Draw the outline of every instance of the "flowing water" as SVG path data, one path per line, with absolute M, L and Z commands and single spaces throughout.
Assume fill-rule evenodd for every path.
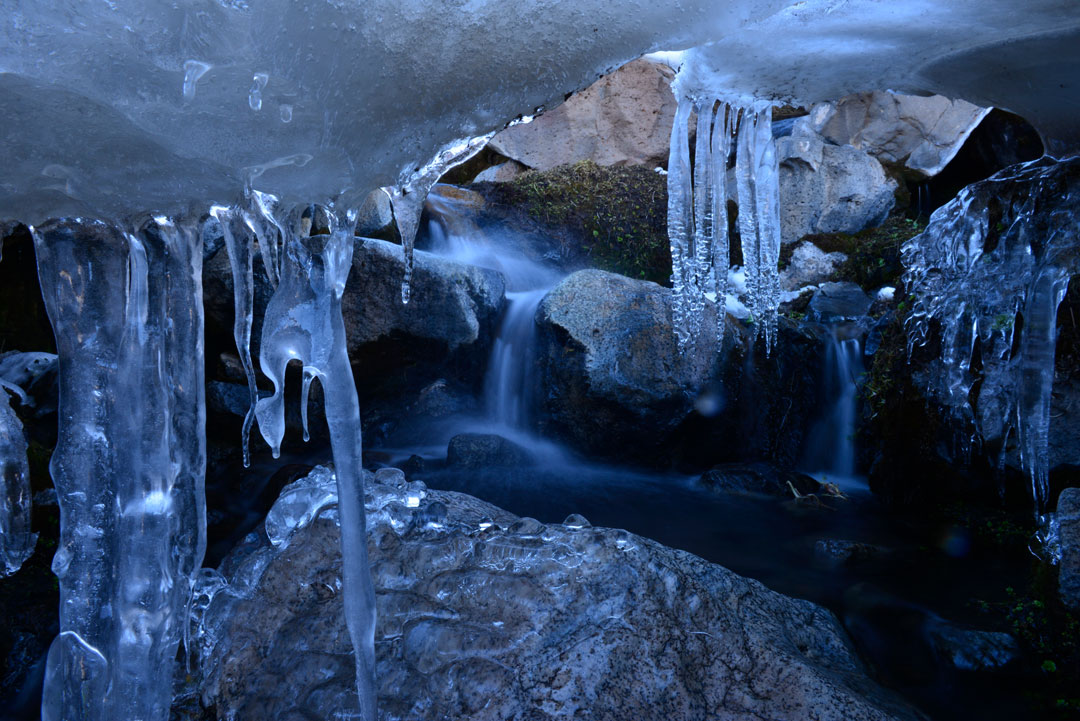
M 856 474 L 855 440 L 857 416 L 858 392 L 863 372 L 862 345 L 858 337 L 845 337 L 837 327 L 827 338 L 822 386 L 827 409 L 810 432 L 806 449 L 804 466 L 810 474 L 820 481 L 833 483 L 846 491 L 867 490 L 866 481 Z

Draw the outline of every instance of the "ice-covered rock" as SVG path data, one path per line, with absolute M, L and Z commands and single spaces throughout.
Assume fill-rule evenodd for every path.
M 895 181 L 886 175 L 880 162 L 866 152 L 853 147 L 831 145 L 814 132 L 798 132 L 776 140 L 780 169 L 780 196 L 781 238 L 784 243 L 794 242 L 808 234 L 837 232 L 852 233 L 878 225 L 885 220 L 894 204 Z
M 873 301 L 857 284 L 847 281 L 822 283 L 815 292 L 808 307 L 808 314 L 813 320 L 826 323 L 850 320 L 857 320 L 865 316 L 869 310 Z
M 430 490 L 419 483 L 386 485 L 369 476 L 369 547 L 379 612 L 376 638 L 380 719 L 556 719 L 586 713 L 594 719 L 688 719 L 718 716 L 851 721 L 923 718 L 868 679 L 835 617 L 812 603 L 787 598 L 721 567 L 620 530 L 593 528 L 580 519 L 552 525 L 513 515 L 463 494 Z M 341 618 L 340 563 L 334 512 L 329 508 L 312 521 L 294 510 L 287 543 L 275 547 L 263 540 L 237 550 L 222 566 L 229 584 L 217 591 L 201 619 L 201 701 L 221 718 L 331 717 L 355 709 L 346 634 Z M 332 493 L 332 481 L 322 480 L 322 487 Z
M 643 58 L 627 64 L 583 90 L 570 96 L 565 103 L 536 117 L 530 122 L 516 125 L 499 132 L 488 145 L 503 155 L 528 167 L 542 170 L 590 159 L 600 165 L 623 165 L 642 164 L 653 167 L 667 163 L 669 137 L 677 103 L 670 86 L 675 73 L 667 65 Z
M 27 445 L 21 422 L 9 404 L 9 395 L 0 382 L 0 577 L 15 573 L 33 553 L 36 545 L 37 534 L 31 532 L 31 520 L 32 502 L 29 467 L 27 457 Z
M 950 162 L 971 133 L 991 110 L 960 100 L 953 100 L 939 95 L 929 96 L 907 95 L 880 90 L 851 95 L 836 101 L 815 106 L 807 119 L 808 125 L 829 141 L 838 145 L 850 145 L 868 153 L 884 163 L 898 164 L 923 177 L 935 176 Z
M 1037 514 L 1045 513 L 1048 494 L 1050 416 L 1057 329 L 1057 310 L 1072 276 L 1080 271 L 1080 228 L 1076 221 L 1080 196 L 1080 158 L 1057 161 L 1049 157 L 1005 169 L 987 180 L 966 187 L 955 199 L 935 212 L 925 232 L 904 245 L 905 284 L 914 302 L 906 323 L 910 347 L 940 342 L 940 355 L 920 376 L 930 395 L 954 414 L 964 435 L 964 424 L 974 424 L 975 438 L 963 438 L 968 443 L 982 441 L 1005 462 L 1006 440 L 1015 432 L 1022 466 L 1031 481 Z M 971 390 L 978 379 L 982 381 L 974 398 Z M 973 365 L 976 354 L 982 362 Z

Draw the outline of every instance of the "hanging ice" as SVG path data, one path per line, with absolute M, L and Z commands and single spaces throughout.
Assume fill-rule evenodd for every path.
M 50 465 L 61 512 L 60 540 L 52 565 L 60 584 L 60 633 L 48 653 L 42 714 L 45 721 L 167 719 L 172 695 L 172 671 L 185 621 L 194 572 L 200 567 L 205 547 L 205 435 L 201 284 L 202 249 L 196 226 L 159 217 L 143 221 L 128 232 L 95 221 L 57 220 L 34 229 L 40 279 L 59 354 L 60 380 L 58 442 Z
M 31 532 L 31 492 L 26 440 L 23 434 L 22 424 L 9 404 L 9 397 L 0 380 L 0 559 L 3 565 L 0 569 L 0 577 L 15 573 L 34 552 L 37 535 Z
M 934 213 L 925 232 L 904 245 L 905 283 L 914 305 L 906 321 L 909 352 L 935 338 L 940 342 L 940 355 L 924 378 L 929 393 L 977 432 L 976 438 L 998 447 L 1004 459 L 1007 437 L 1016 430 L 1021 464 L 1031 481 L 1036 515 L 1045 514 L 1048 497 L 1050 406 L 1054 370 L 1057 309 L 1065 295 L 1070 277 L 1080 271 L 1080 229 L 1076 220 L 1080 212 L 1080 157 L 1059 162 L 1049 157 L 1005 169 L 986 180 L 967 187 L 952 201 Z
M 260 345 L 260 368 L 276 387 L 273 396 L 258 401 L 255 411 L 261 433 L 277 458 L 285 431 L 284 396 L 286 366 L 292 361 L 302 362 L 304 381 L 302 402 L 306 405 L 311 380 L 318 378 L 322 386 L 337 479 L 338 510 L 342 529 L 343 580 L 346 620 L 355 654 L 357 687 L 363 719 L 375 720 L 374 661 L 375 599 L 368 566 L 361 445 L 359 405 L 347 349 L 341 303 L 352 260 L 356 214 L 318 206 L 302 206 L 273 217 L 273 225 L 284 234 L 277 272 L 277 287 L 267 306 Z M 241 256 L 233 259 L 233 273 L 242 276 L 246 269 L 240 261 L 251 246 L 231 242 L 227 247 Z M 237 293 L 247 294 L 236 303 L 250 304 L 250 293 L 241 280 L 233 282 Z M 276 205 L 263 196 L 259 206 L 269 214 Z M 229 214 L 243 214 L 234 208 Z M 267 519 L 271 527 L 278 521 Z
M 727 203 L 728 199 L 727 176 L 733 132 L 738 127 L 735 161 L 739 230 L 755 338 L 764 330 L 767 354 L 775 341 L 780 294 L 778 266 L 780 241 L 778 168 L 771 128 L 771 107 L 739 109 L 714 99 L 694 103 L 683 98 L 679 104 L 672 131 L 668 173 L 668 223 L 673 272 L 673 325 L 681 350 L 700 341 L 706 299 L 714 300 L 717 308 L 717 341 L 722 344 L 724 333 L 728 268 L 730 261 Z M 687 124 L 692 109 L 697 115 L 693 176 L 691 180 Z

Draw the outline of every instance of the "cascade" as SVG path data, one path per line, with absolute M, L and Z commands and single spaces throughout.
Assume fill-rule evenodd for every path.
M 776 339 L 780 293 L 778 266 L 780 242 L 778 166 L 772 132 L 771 106 L 765 105 L 740 108 L 712 98 L 699 103 L 683 97 L 679 103 L 672 129 L 668 173 L 668 223 L 672 257 L 673 323 L 680 350 L 702 341 L 701 319 L 706 299 L 717 304 L 716 342 L 723 344 L 730 249 L 728 208 L 728 170 L 733 153 L 735 164 L 735 195 L 739 207 L 738 224 L 755 339 L 763 334 L 768 355 Z M 693 171 L 690 164 L 688 125 L 691 112 L 697 113 Z
M 827 399 L 825 412 L 809 434 L 805 466 L 818 480 L 832 482 L 844 488 L 865 488 L 865 484 L 855 480 L 855 450 L 854 437 L 856 428 L 857 395 L 863 368 L 861 343 L 857 337 L 841 338 L 837 328 L 826 339 L 823 387 L 823 395 Z
M 33 228 L 43 296 L 56 339 L 60 370 L 58 442 L 50 466 L 60 508 L 62 532 L 52 566 L 60 585 L 60 633 L 48 652 L 42 716 L 47 721 L 167 718 L 172 696 L 172 668 L 186 620 L 193 575 L 201 565 L 205 546 L 205 433 L 201 245 L 195 224 L 154 216 L 123 230 L 98 221 L 58 220 Z
M 942 350 L 923 378 L 929 395 L 946 407 L 960 422 L 976 431 L 975 441 L 997 442 L 1004 460 L 1007 440 L 1014 430 L 1019 440 L 1019 463 L 1030 480 L 1036 517 L 1046 514 L 1048 498 L 1050 405 L 1054 371 L 1057 309 L 1065 295 L 1070 277 L 1080 271 L 1080 230 L 1076 225 L 1079 157 L 1061 161 L 1048 157 L 1007 168 L 990 178 L 963 189 L 956 198 L 934 212 L 925 232 L 909 241 L 902 249 L 906 286 L 914 304 L 906 320 L 909 353 L 937 338 Z

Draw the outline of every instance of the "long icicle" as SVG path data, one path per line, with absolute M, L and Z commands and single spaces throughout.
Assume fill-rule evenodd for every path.
M 718 107 L 711 138 L 712 146 L 712 203 L 713 240 L 711 264 L 711 290 L 715 295 L 717 330 L 717 350 L 722 348 L 726 327 L 726 298 L 728 286 L 728 269 L 730 265 L 730 245 L 728 227 L 727 196 L 727 167 L 730 154 L 733 115 L 735 110 L 722 103 Z
M 667 181 L 668 191 L 668 230 L 672 262 L 672 282 L 673 292 L 672 323 L 680 350 L 685 350 L 691 340 L 687 324 L 687 294 L 692 291 L 687 284 L 687 265 L 689 261 L 689 237 L 693 223 L 692 212 L 692 191 L 690 171 L 689 144 L 687 127 L 692 107 L 690 101 L 680 100 L 671 132 Z

